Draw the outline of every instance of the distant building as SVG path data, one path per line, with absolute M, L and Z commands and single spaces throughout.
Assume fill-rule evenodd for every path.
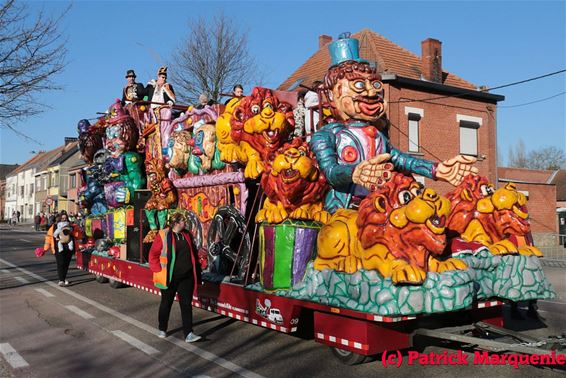
M 392 144 L 402 151 L 430 160 L 441 161 L 459 154 L 473 155 L 479 159 L 477 166 L 482 174 L 488 177 L 492 182 L 496 182 L 497 157 L 496 148 L 496 105 L 505 97 L 481 91 L 473 84 L 451 73 L 444 71 L 442 65 L 442 50 L 440 41 L 429 38 L 421 42 L 422 51 L 420 57 L 367 28 L 351 36 L 360 40 L 360 56 L 374 65 L 382 75 L 388 107 L 388 118 L 391 123 L 388 133 Z M 299 84 L 310 86 L 314 80 L 322 80 L 330 65 L 330 59 L 327 46 L 332 40 L 331 36 L 321 35 L 319 39 L 318 50 L 299 67 L 279 86 L 280 90 L 297 89 Z M 433 187 L 441 193 L 445 193 L 452 189 L 448 183 L 427 181 L 426 185 Z
M 65 138 L 65 144 L 59 156 L 51 162 L 47 168 L 48 176 L 49 174 L 48 191 L 48 196 L 50 205 L 49 208 L 54 211 L 59 212 L 63 210 L 67 211 L 68 202 L 67 197 L 68 185 L 69 181 L 68 176 L 68 168 L 77 164 L 80 160 L 80 152 L 78 149 L 78 143 L 77 138 Z
M 7 218 L 5 211 L 5 205 L 7 193 L 6 188 L 6 176 L 12 171 L 14 170 L 19 166 L 16 164 L 11 165 L 7 164 L 0 164 L 0 220 L 6 220 Z M 7 215 L 11 217 L 11 212 Z
M 513 182 L 517 185 L 517 189 L 526 195 L 528 199 L 527 205 L 533 238 L 535 239 L 535 244 L 541 246 L 556 245 L 558 241 L 557 235 L 558 231 L 557 210 L 557 188 L 553 181 L 556 176 L 558 171 L 535 170 L 520 168 L 499 167 L 498 172 L 499 177 L 498 182 L 498 186 L 502 186 L 509 182 Z
M 68 179 L 67 202 L 67 212 L 77 214 L 80 209 L 79 204 L 78 193 L 83 184 L 82 176 L 81 174 L 82 168 L 87 165 L 81 161 L 76 164 L 68 169 Z

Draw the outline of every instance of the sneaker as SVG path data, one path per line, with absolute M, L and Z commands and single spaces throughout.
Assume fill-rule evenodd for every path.
M 167 336 L 165 331 L 161 331 L 161 329 L 158 333 L 158 337 L 161 338 L 166 338 L 166 336 Z
M 60 281 L 59 280 L 58 285 L 62 287 L 65 286 L 65 282 L 64 281 Z
M 197 341 L 201 339 L 202 337 L 197 335 L 192 332 L 186 337 L 185 341 L 188 343 L 192 343 Z
M 69 284 L 70 284 L 68 280 L 65 280 L 64 282 L 64 286 L 69 286 Z

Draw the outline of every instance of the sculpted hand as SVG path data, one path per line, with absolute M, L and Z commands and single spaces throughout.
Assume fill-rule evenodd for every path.
M 474 157 L 470 156 L 459 155 L 455 157 L 442 162 L 437 165 L 436 178 L 447 182 L 455 186 L 459 185 L 467 175 L 471 174 L 473 175 L 477 175 L 479 171 L 473 164 L 478 160 Z
M 390 159 L 390 154 L 380 154 L 373 158 L 361 162 L 355 169 L 352 176 L 352 181 L 356 184 L 360 185 L 371 191 L 375 191 L 378 187 L 383 185 L 390 180 L 392 176 L 393 164 L 389 163 L 381 164 Z

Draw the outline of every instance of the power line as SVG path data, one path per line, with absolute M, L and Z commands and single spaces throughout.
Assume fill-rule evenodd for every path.
M 566 68 L 561 70 L 542 75 L 518 81 L 494 87 L 481 89 L 482 90 L 468 90 L 463 93 L 453 95 L 439 96 L 422 99 L 404 99 L 402 100 L 389 102 L 390 104 L 399 103 L 419 102 L 423 102 L 427 101 L 448 98 L 454 98 L 475 94 L 479 92 L 487 92 L 491 90 L 499 89 L 521 84 L 528 82 L 537 80 L 551 76 L 566 72 Z
M 552 96 L 537 100 L 521 104 L 505 106 L 503 105 L 497 107 L 499 108 L 514 108 L 529 105 L 545 101 L 562 95 L 566 94 L 566 91 L 562 91 L 564 92 L 561 92 Z

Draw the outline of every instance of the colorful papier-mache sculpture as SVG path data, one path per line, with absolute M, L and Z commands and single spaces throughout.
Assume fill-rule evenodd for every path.
M 217 132 L 222 159 L 232 158 L 245 165 L 244 174 L 246 178 L 257 178 L 265 169 L 265 162 L 273 156 L 270 156 L 285 143 L 292 132 L 294 124 L 292 109 L 289 104 L 279 101 L 270 89 L 255 87 L 251 95 L 243 98 L 234 109 L 230 121 L 230 132 L 231 146 L 227 148 L 228 140 L 225 128 Z M 220 125 L 226 127 L 223 119 Z M 223 160 L 228 163 L 234 160 Z
M 325 77 L 326 94 L 337 122 L 328 124 L 314 134 L 310 143 L 320 165 L 331 187 L 325 202 L 326 209 L 332 213 L 341 208 L 348 208 L 390 179 L 392 169 L 423 175 L 429 178 L 445 180 L 456 186 L 468 172 L 478 172 L 472 165 L 477 159 L 460 155 L 441 163 L 433 163 L 401 152 L 392 146 L 387 138 L 379 128 L 379 123 L 386 113 L 386 105 L 381 77 L 367 61 L 359 58 L 358 49 L 358 40 L 342 36 L 337 40 L 329 45 L 332 65 Z
M 105 213 L 108 208 L 106 202 L 104 190 L 104 184 L 107 180 L 103 167 L 105 160 L 109 155 L 106 150 L 101 149 L 96 153 L 94 155 L 92 164 L 82 170 L 83 187 L 79 191 L 79 201 L 82 209 L 86 209 L 91 215 L 100 215 Z
M 524 194 L 517 191 L 515 184 L 509 183 L 497 190 L 491 185 L 486 177 L 469 175 L 453 192 L 449 193 L 448 197 L 452 204 L 452 211 L 448 221 L 448 228 L 459 236 L 468 245 L 460 243 L 456 240 L 453 244 L 453 251 L 458 252 L 463 249 L 478 249 L 469 246 L 471 242 L 476 242 L 489 248 L 493 255 L 518 253 L 528 256 L 542 256 L 540 250 L 533 245 L 530 233 L 529 215 L 526 206 L 527 200 Z
M 228 162 L 244 161 L 246 157 L 242 156 L 238 145 L 232 140 L 231 133 L 231 126 L 230 124 L 234 111 L 238 106 L 242 98 L 233 98 L 227 103 L 224 111 L 218 118 L 216 124 L 216 132 L 218 147 L 219 148 L 221 161 Z
M 78 122 L 77 129 L 79 136 L 79 147 L 81 154 L 81 159 L 90 165 L 93 162 L 94 154 L 103 147 L 103 139 L 104 131 L 102 127 L 99 127 L 98 123 L 92 126 L 88 120 L 84 119 Z
M 105 162 L 104 168 L 106 173 L 110 175 L 112 182 L 105 184 L 105 192 L 107 204 L 111 207 L 118 207 L 129 203 L 133 195 L 134 191 L 145 187 L 146 182 L 143 172 L 143 162 L 141 156 L 135 152 L 139 135 L 138 130 L 132 118 L 124 112 L 118 99 L 109 110 L 109 116 L 107 120 L 105 146 L 111 155 Z
M 410 176 L 406 176 L 400 173 L 393 173 L 393 179 L 362 200 L 359 211 L 340 208 L 331 218 L 327 225 L 322 228 L 318 236 L 318 256 L 314 263 L 315 269 L 331 269 L 348 273 L 354 273 L 360 269 L 379 271 L 383 277 L 390 277 L 395 284 L 405 283 L 420 284 L 424 282 L 428 271 L 441 272 L 448 270 L 467 269 L 466 263 L 452 258 L 445 259 L 441 258 L 446 246 L 445 226 L 450 210 L 450 204 L 447 199 L 439 195 L 432 189 L 424 187 Z
M 328 187 L 324 175 L 320 172 L 316 160 L 307 143 L 298 138 L 277 151 L 275 158 L 266 165 L 266 169 L 261 178 L 261 185 L 267 197 L 262 208 L 256 216 L 256 222 L 280 223 L 288 218 L 293 219 L 312 220 L 326 223 L 329 217 L 329 213 L 323 210 L 323 197 Z
M 151 190 L 151 197 L 145 205 L 145 213 L 149 223 L 150 231 L 144 239 L 145 243 L 152 242 L 159 229 L 163 229 L 166 224 L 168 209 L 175 208 L 177 203 L 177 193 L 171 181 L 168 177 L 163 161 L 159 159 L 151 159 L 146 161 L 146 170 L 149 190 Z

